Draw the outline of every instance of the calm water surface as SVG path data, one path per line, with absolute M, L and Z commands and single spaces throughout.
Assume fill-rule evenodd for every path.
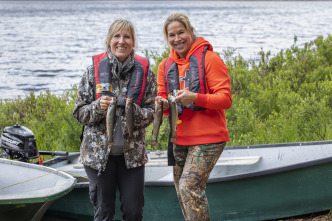
M 190 19 L 198 34 L 212 43 L 215 51 L 220 52 L 229 48 L 236 48 L 236 54 L 240 54 L 247 59 L 255 59 L 262 47 L 265 52 L 269 50 L 274 54 L 291 46 L 295 35 L 299 38 L 297 42 L 299 46 L 314 39 L 320 35 L 326 36 L 332 32 L 332 1 L 266 1 L 262 2 L 240 1 L 148 1 L 0 1 L 0 99 L 13 98 L 26 95 L 29 91 L 42 92 L 49 90 L 59 95 L 65 90 L 78 83 L 85 68 L 91 64 L 91 56 L 104 50 L 103 44 L 110 24 L 117 18 L 124 18 L 133 21 L 137 31 L 138 47 L 137 51 L 140 55 L 146 49 L 160 53 L 165 49 L 165 43 L 162 33 L 162 26 L 168 15 L 175 12 L 185 13 Z

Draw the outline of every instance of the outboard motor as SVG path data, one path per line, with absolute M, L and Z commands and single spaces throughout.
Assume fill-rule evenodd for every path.
M 20 161 L 27 162 L 32 159 L 40 158 L 36 145 L 36 140 L 32 131 L 25 127 L 17 124 L 12 127 L 6 127 L 3 131 L 1 135 L 0 143 L 0 147 L 3 148 L 4 152 L 12 159 L 16 159 Z

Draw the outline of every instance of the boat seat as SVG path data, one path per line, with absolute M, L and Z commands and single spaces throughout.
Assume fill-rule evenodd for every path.
M 235 165 L 233 166 L 240 165 L 253 165 L 259 162 L 261 158 L 261 156 L 243 156 L 239 157 L 222 157 L 217 161 L 216 166 L 225 166 L 230 165 L 228 166 Z M 149 160 L 147 164 L 145 165 L 148 167 L 164 167 L 168 166 L 167 159 L 161 159 L 157 160 Z
M 173 173 L 170 173 L 165 176 L 157 180 L 160 181 L 173 181 Z
M 259 162 L 261 158 L 261 156 L 243 156 L 241 157 L 222 157 L 217 161 L 216 166 L 229 165 L 253 165 Z

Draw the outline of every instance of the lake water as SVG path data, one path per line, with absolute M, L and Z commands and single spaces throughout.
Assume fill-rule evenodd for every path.
M 236 48 L 236 54 L 240 54 L 247 59 L 255 59 L 261 48 L 265 51 L 269 50 L 274 54 L 283 49 L 289 48 L 294 42 L 294 35 L 298 38 L 297 45 L 301 46 L 306 42 L 313 40 L 320 35 L 326 36 L 332 32 L 332 1 L 190 1 L 44 1 L 0 1 L 0 99 L 13 98 L 26 95 L 29 91 L 42 92 L 49 90 L 58 95 L 73 85 L 78 84 L 85 68 L 91 64 L 91 56 L 103 51 L 105 38 L 110 24 L 117 18 L 123 18 L 131 20 L 136 28 L 138 44 L 137 53 L 141 54 L 146 49 L 160 53 L 165 49 L 165 43 L 162 32 L 163 23 L 170 13 L 181 12 L 188 16 L 199 35 L 211 42 L 215 51 L 220 52 L 229 48 Z

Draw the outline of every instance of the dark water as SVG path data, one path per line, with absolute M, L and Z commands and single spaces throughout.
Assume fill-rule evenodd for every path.
M 297 44 L 301 46 L 306 42 L 313 40 L 320 35 L 326 36 L 332 32 L 332 1 L 221 1 L 120 1 L 0 1 L 0 99 L 11 98 L 24 95 L 31 91 L 39 92 L 47 90 L 51 90 L 53 94 L 58 94 L 78 83 L 85 68 L 91 64 L 91 56 L 102 51 L 104 47 L 104 41 L 110 24 L 117 18 L 123 18 L 131 20 L 136 28 L 138 43 L 137 53 L 141 54 L 146 49 L 160 53 L 164 50 L 165 42 L 162 33 L 162 26 L 168 15 L 174 12 L 181 12 L 188 15 L 199 36 L 203 36 L 213 44 L 215 51 L 220 52 L 231 47 L 236 49 L 236 54 L 240 54 L 247 59 L 254 59 L 262 47 L 264 51 L 270 50 L 273 54 L 292 45 L 295 35 L 298 39 Z

